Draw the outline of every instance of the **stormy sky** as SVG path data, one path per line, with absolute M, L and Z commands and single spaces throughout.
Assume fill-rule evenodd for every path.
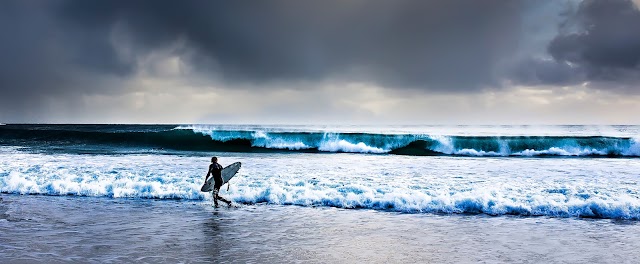
M 126 1 L 0 0 L 0 123 L 340 123 L 407 124 L 640 124 L 640 0 L 464 0 L 378 1 L 374 0 L 284 1 L 198 1 L 132 0 Z

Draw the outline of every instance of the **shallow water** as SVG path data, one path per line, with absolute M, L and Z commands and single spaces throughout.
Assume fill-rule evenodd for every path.
M 213 208 L 209 202 L 168 201 L 155 200 L 8 195 L 1 195 L 0 240 L 0 260 L 4 263 L 37 262 L 70 262 L 113 263 L 133 262 L 194 263 L 200 262 L 259 263 L 519 263 L 632 263 L 640 257 L 638 252 L 640 225 L 635 221 L 613 220 L 585 220 L 566 218 L 461 215 L 407 214 L 366 210 L 353 210 L 330 208 L 270 205 L 243 205 L 236 208 Z

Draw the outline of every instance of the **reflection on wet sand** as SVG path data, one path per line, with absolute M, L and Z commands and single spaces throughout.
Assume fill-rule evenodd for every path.
M 7 221 L 0 218 L 0 262 L 78 262 L 229 263 L 358 263 L 474 263 L 478 262 L 499 263 L 583 262 L 618 263 L 640 258 L 640 240 L 634 234 L 640 233 L 638 222 L 600 219 L 579 220 L 538 217 L 492 217 L 480 215 L 430 215 L 402 214 L 376 211 L 265 205 L 243 205 L 237 208 L 213 208 L 210 202 L 172 201 L 154 201 L 135 199 L 114 199 L 108 198 L 10 195 L 1 194 L 0 213 L 22 221 Z

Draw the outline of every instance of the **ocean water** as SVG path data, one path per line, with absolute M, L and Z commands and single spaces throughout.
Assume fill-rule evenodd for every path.
M 188 262 L 253 262 L 356 263 L 360 262 L 397 263 L 550 263 L 632 263 L 638 257 L 640 208 L 640 126 L 287 126 L 229 125 L 7 125 L 0 126 L 0 258 L 3 262 Z M 220 193 L 235 206 L 214 208 L 210 195 L 199 191 L 212 155 L 224 166 L 240 160 L 243 168 Z

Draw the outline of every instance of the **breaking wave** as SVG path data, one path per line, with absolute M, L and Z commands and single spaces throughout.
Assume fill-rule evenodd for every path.
M 627 160 L 579 159 L 568 160 L 552 159 L 537 160 L 515 159 L 486 162 L 476 159 L 441 158 L 423 159 L 391 158 L 373 155 L 363 158 L 353 155 L 324 155 L 313 157 L 306 155 L 281 155 L 280 160 L 266 159 L 264 155 L 240 155 L 245 166 L 232 180 L 229 190 L 224 189 L 223 196 L 237 203 L 335 207 L 349 209 L 368 209 L 409 213 L 473 214 L 604 218 L 640 220 L 640 191 L 637 180 L 637 166 Z M 210 202 L 211 195 L 200 191 L 208 163 L 208 157 L 181 155 L 138 154 L 128 155 L 90 155 L 34 153 L 11 147 L 0 147 L 0 193 L 66 196 L 79 196 L 148 199 L 179 199 Z M 239 157 L 226 156 L 225 165 Z M 550 163 L 552 168 L 545 169 Z
M 104 125 L 102 126 L 79 126 L 68 127 L 62 126 L 38 127 L 4 126 L 0 129 L 0 145 L 27 147 L 48 146 L 59 147 L 82 146 L 86 148 L 110 147 L 115 148 L 144 148 L 186 151 L 268 152 L 338 152 L 380 154 L 419 155 L 486 156 L 500 157 L 513 156 L 535 157 L 550 156 L 599 157 L 640 157 L 640 140 L 631 137 L 585 136 L 455 136 L 420 134 L 399 134 L 311 131 L 306 131 L 233 130 L 224 130 L 193 126 L 133 126 L 117 127 Z
M 224 196 L 237 203 L 309 206 L 324 206 L 351 209 L 368 209 L 409 213 L 470 214 L 568 217 L 621 219 L 640 220 L 640 201 L 637 197 L 629 194 L 594 190 L 551 189 L 547 190 L 525 190 L 531 194 L 524 195 L 517 190 L 505 189 L 465 189 L 443 192 L 402 188 L 377 188 L 357 183 L 340 185 L 319 183 L 313 180 L 301 180 L 296 182 L 284 183 L 276 183 L 265 181 L 235 183 L 229 192 L 225 192 Z M 114 172 L 108 172 L 102 175 L 85 175 L 81 173 L 59 174 L 45 179 L 33 173 L 12 171 L 0 177 L 0 192 L 20 194 L 65 195 L 123 198 L 208 200 L 210 196 L 199 191 L 200 178 L 178 177 L 171 175 L 118 174 Z

